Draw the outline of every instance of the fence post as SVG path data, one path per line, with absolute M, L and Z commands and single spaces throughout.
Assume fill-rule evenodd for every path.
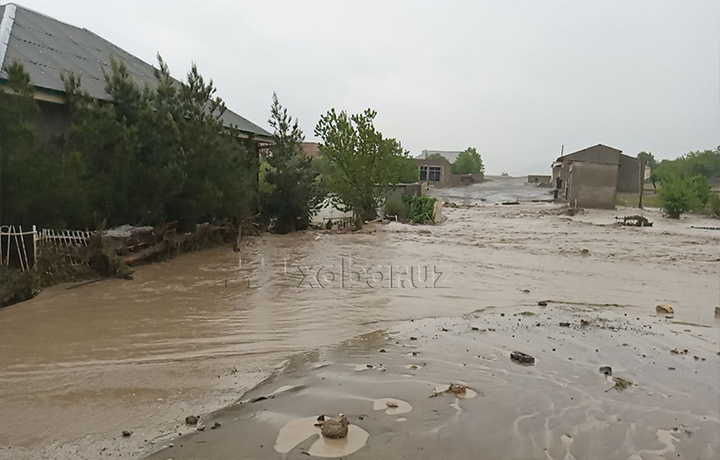
M 33 243 L 33 256 L 34 264 L 33 268 L 36 268 L 37 264 L 38 248 L 38 238 L 36 225 L 32 225 Z

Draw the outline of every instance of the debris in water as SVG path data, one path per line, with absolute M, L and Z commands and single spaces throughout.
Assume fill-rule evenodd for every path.
M 518 351 L 513 351 L 510 355 L 511 360 L 521 364 L 534 364 L 535 360 L 536 359 L 532 356 Z
M 373 401 L 373 410 L 385 410 L 386 415 L 398 415 L 411 412 L 413 407 L 408 403 L 404 401 L 394 398 L 381 398 Z
M 326 417 L 322 424 L 321 432 L 324 437 L 332 439 L 342 439 L 347 437 L 349 427 L 349 423 L 346 416 L 343 414 L 339 414 L 338 418 L 330 417 Z
M 611 376 L 612 374 L 612 368 L 609 366 L 602 366 L 601 368 L 600 366 L 599 372 L 607 376 Z
M 667 304 L 660 304 L 656 306 L 656 311 L 662 313 L 670 315 L 674 314 L 674 310 L 673 307 Z
M 631 381 L 624 379 L 620 377 L 613 377 L 613 381 L 615 382 L 615 385 L 607 390 L 605 391 L 607 392 L 613 389 L 613 388 L 618 390 L 618 391 L 631 387 L 633 383 Z
M 643 216 L 637 215 L 633 215 L 629 216 L 625 216 L 621 218 L 616 216 L 615 219 L 619 221 L 618 223 L 623 226 L 644 227 L 652 227 L 653 223 L 648 221 L 648 219 Z

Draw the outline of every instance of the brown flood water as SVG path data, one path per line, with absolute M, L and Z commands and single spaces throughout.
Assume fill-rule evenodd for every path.
M 456 316 L 482 308 L 508 309 L 536 305 L 538 300 L 549 299 L 586 304 L 616 304 L 633 312 L 650 312 L 658 302 L 676 305 L 676 320 L 713 324 L 712 310 L 718 303 L 718 232 L 690 229 L 688 221 L 672 222 L 648 212 L 656 227 L 642 230 L 607 226 L 619 212 L 592 212 L 572 218 L 557 216 L 557 206 L 537 203 L 501 207 L 488 202 L 476 208 L 445 208 L 446 223 L 431 228 L 396 224 L 369 226 L 366 233 L 338 234 L 311 232 L 283 236 L 267 235 L 244 240 L 241 259 L 227 247 L 186 255 L 172 261 L 138 268 L 133 281 L 111 280 L 70 289 L 65 286 L 50 288 L 31 301 L 0 310 L 0 406 L 9 417 L 0 429 L 0 458 L 96 458 L 104 447 L 116 457 L 134 458 L 153 449 L 155 442 L 184 431 L 184 416 L 205 413 L 233 402 L 295 353 L 328 345 L 409 319 Z M 390 286 L 388 266 L 434 267 L 443 274 L 435 287 L 414 288 Z M 505 193 L 503 187 L 520 187 L 512 182 L 445 192 L 456 202 L 479 202 L 479 197 Z M 340 286 L 340 272 L 350 264 L 356 268 L 378 266 L 383 275 L 345 275 L 346 285 Z M 322 268 L 320 282 L 302 275 Z M 133 430 L 132 438 L 121 439 L 121 430 Z

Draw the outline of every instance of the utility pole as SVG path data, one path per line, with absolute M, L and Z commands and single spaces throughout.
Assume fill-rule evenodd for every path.
M 644 182 L 644 178 L 645 164 L 643 160 L 639 158 L 639 175 L 640 173 L 639 182 L 640 187 L 639 194 L 639 203 L 638 207 L 643 210 L 642 198 L 643 200 Z

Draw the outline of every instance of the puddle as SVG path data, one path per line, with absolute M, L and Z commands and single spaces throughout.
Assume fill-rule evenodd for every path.
M 369 438 L 369 434 L 358 426 L 351 424 L 348 430 L 348 436 L 344 439 L 325 439 L 320 432 L 320 427 L 314 426 L 317 421 L 317 417 L 308 417 L 289 422 L 281 428 L 274 446 L 275 451 L 282 454 L 288 453 L 301 443 L 311 437 L 315 436 L 319 437 L 306 452 L 311 456 L 329 458 L 343 457 L 352 454 L 364 446 Z
M 398 415 L 408 413 L 412 411 L 412 406 L 408 403 L 404 401 L 398 399 L 392 398 L 381 398 L 374 401 L 373 406 L 373 410 L 385 410 L 386 415 Z M 398 407 L 389 407 L 388 402 L 391 405 L 396 404 Z

